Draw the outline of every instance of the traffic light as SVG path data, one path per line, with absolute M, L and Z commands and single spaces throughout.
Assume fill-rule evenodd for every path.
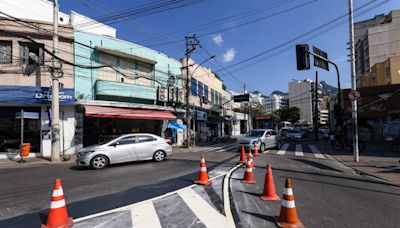
M 308 44 L 298 44 L 300 45 L 296 45 L 296 52 L 297 66 L 297 70 L 309 70 L 310 68 L 309 49 L 309 48 Z

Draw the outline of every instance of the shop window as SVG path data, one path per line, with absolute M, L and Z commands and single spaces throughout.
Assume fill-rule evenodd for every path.
M 23 64 L 35 64 L 34 60 L 33 59 L 29 57 L 29 53 L 32 53 L 36 55 L 38 59 L 38 63 L 41 64 L 45 63 L 44 62 L 44 45 L 42 44 L 31 43 L 25 42 L 20 42 L 20 63 Z
M 197 94 L 197 83 L 196 79 L 191 79 L 191 94 L 192 96 L 196 96 Z
M 0 41 L 0 64 L 3 64 L 12 63 L 12 42 L 10 41 Z
M 198 94 L 199 96 L 203 96 L 203 83 L 199 81 L 198 82 Z

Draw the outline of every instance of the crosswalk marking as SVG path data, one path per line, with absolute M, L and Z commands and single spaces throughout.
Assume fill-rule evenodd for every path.
M 263 152 L 265 154 L 270 152 L 270 150 L 267 150 Z
M 277 153 L 279 155 L 285 155 L 287 148 L 288 150 L 289 144 L 287 143 L 285 143 Z
M 131 209 L 132 225 L 132 227 L 136 228 L 139 227 L 149 227 L 160 228 L 162 227 L 155 209 L 153 203 L 154 202 L 147 202 Z
M 320 151 L 313 145 L 309 145 L 310 148 L 314 154 L 315 157 L 318 158 L 323 158 L 323 159 L 325 158 L 324 155 L 322 155 Z
M 296 144 L 295 153 L 296 156 L 304 156 L 303 150 L 302 149 L 302 145 L 300 144 Z
M 204 223 L 206 227 L 227 227 L 226 220 L 226 218 L 210 205 L 199 195 L 191 188 L 187 188 L 178 191 L 178 194 L 184 201 L 198 218 Z

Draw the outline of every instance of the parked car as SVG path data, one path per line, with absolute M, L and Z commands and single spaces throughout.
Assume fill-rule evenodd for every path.
M 80 150 L 77 154 L 76 164 L 79 166 L 83 166 L 90 167 L 94 169 L 102 169 L 106 167 L 110 164 L 120 163 L 141 160 L 152 160 L 159 162 L 164 160 L 168 156 L 172 155 L 172 147 L 168 141 L 156 135 L 143 133 L 136 133 L 134 134 L 126 134 L 99 144 L 87 147 Z
M 287 133 L 286 139 L 289 140 L 301 141 L 303 137 L 303 132 L 301 130 L 297 129 L 290 129 Z
M 280 148 L 281 144 L 280 138 L 274 130 L 270 129 L 254 129 L 238 139 L 238 150 L 242 150 L 241 149 L 243 145 L 246 150 L 252 149 L 253 151 L 256 146 L 258 148 L 260 152 L 262 152 L 266 149 L 271 148 L 276 148 L 274 147 Z

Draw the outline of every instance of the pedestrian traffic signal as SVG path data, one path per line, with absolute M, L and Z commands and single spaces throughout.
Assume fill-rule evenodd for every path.
M 300 45 L 296 45 L 296 52 L 297 66 L 297 70 L 309 70 L 310 68 L 309 49 L 309 48 L 308 44 L 298 44 Z

